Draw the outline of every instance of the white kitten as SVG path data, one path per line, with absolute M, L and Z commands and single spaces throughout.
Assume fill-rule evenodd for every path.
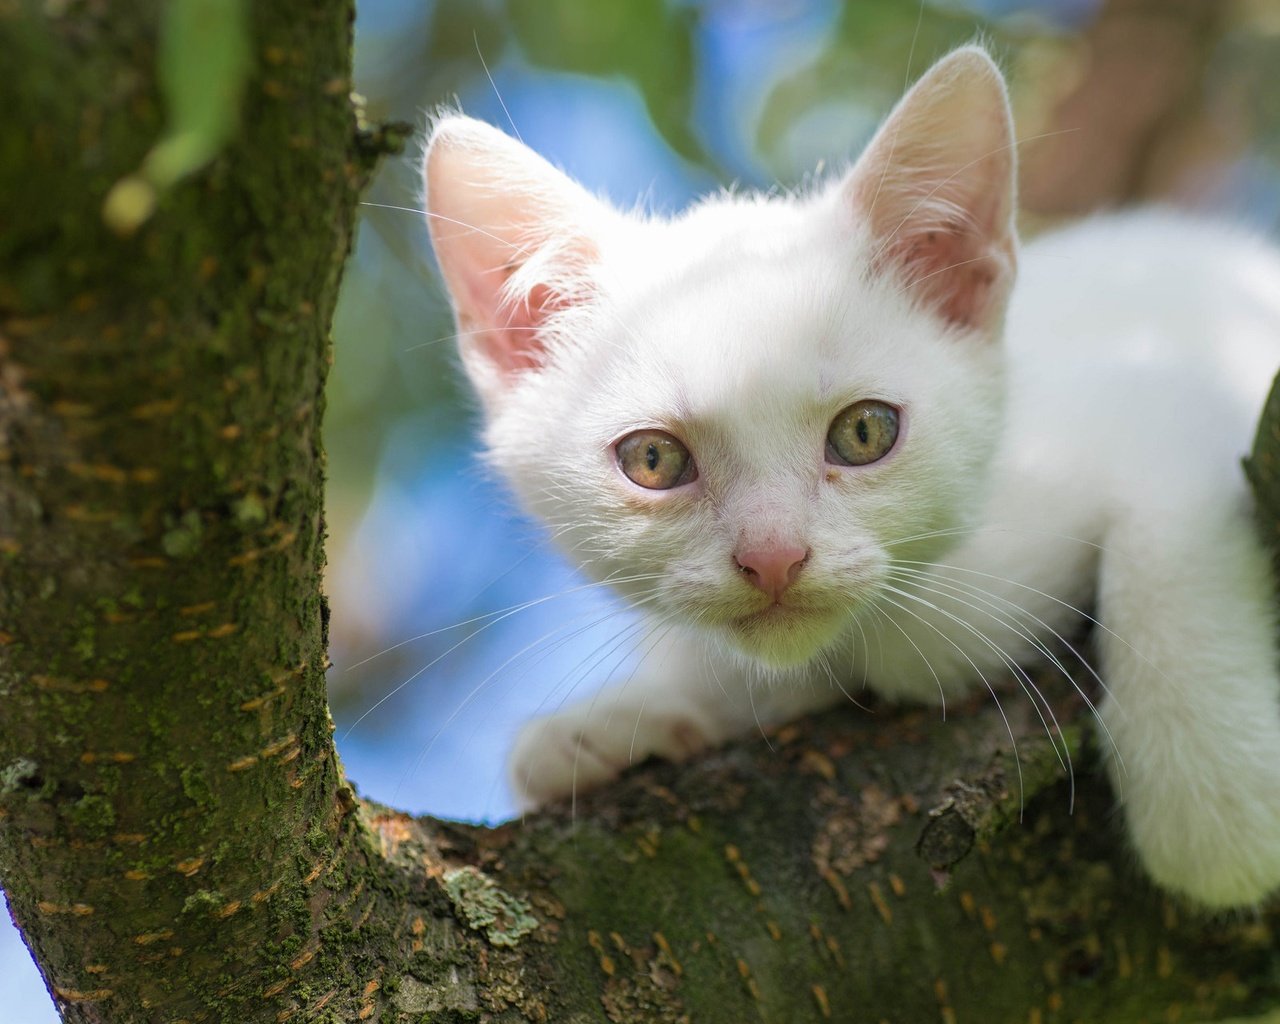
M 1254 534 L 1240 461 L 1280 354 L 1280 258 L 1253 240 L 1159 212 L 1094 220 L 1027 247 L 1016 292 L 1013 133 L 1003 79 L 985 52 L 967 47 L 942 60 L 909 92 L 847 176 L 812 194 L 780 198 L 717 196 L 670 221 L 617 213 L 518 143 L 473 119 L 447 117 L 437 124 L 424 165 L 432 236 L 457 314 L 462 359 L 485 408 L 488 457 L 588 574 L 615 585 L 653 617 L 640 672 L 610 693 L 527 726 L 512 756 L 512 778 L 528 804 L 599 784 L 650 753 L 675 758 L 839 698 L 845 681 L 900 699 L 943 700 L 1037 658 L 1096 601 L 1100 673 L 1108 688 L 1099 713 L 1132 841 L 1159 884 L 1213 907 L 1253 903 L 1280 886 L 1280 693 L 1269 561 Z

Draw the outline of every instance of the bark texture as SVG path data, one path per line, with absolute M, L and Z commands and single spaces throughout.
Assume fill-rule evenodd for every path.
M 349 106 L 349 2 L 254 4 L 249 38 L 252 64 L 239 133 L 207 168 L 162 194 L 152 216 L 125 238 L 106 227 L 101 210 L 111 187 L 139 166 L 165 120 L 154 74 L 160 4 L 33 3 L 0 4 L 0 48 L 14 72 L 0 78 L 0 355 L 0 882 L 66 1020 L 84 1022 L 309 1021 L 464 1022 L 996 1022 L 1209 1020 L 1257 1012 L 1280 1003 L 1276 911 L 1209 921 L 1172 905 L 1130 869 L 1105 785 L 1088 774 L 1087 724 L 1070 724 L 1051 745 L 1026 699 L 1006 702 L 1017 751 L 994 703 L 954 710 L 945 725 L 923 712 L 846 712 L 732 747 L 687 768 L 645 767 L 605 795 L 492 831 L 423 820 L 360 803 L 340 776 L 324 698 L 320 417 L 329 320 L 360 181 L 380 137 L 359 130 Z M 1075 763 L 1076 791 L 1060 759 Z
M 250 1020 L 241 1007 L 272 1005 L 271 990 L 308 953 L 319 962 L 327 951 L 323 931 L 360 912 L 346 886 L 329 884 L 356 837 L 332 747 L 324 690 L 322 459 L 318 438 L 330 316 L 351 228 L 360 168 L 349 91 L 350 4 L 255 4 L 249 32 L 255 70 L 244 99 L 243 128 L 205 171 L 163 193 L 150 219 L 125 238 L 106 227 L 103 202 L 114 185 L 139 167 L 170 119 L 155 83 L 161 3 L 127 5 L 26 3 L 0 6 L 0 47 L 11 70 L 0 86 L 6 126 L 0 144 L 0 529 L 0 672 L 4 725 L 0 735 L 0 874 L 14 913 L 69 1020 Z

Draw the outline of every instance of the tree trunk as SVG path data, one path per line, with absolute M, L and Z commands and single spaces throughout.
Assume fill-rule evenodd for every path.
M 607 793 L 494 831 L 412 818 L 357 801 L 337 766 L 324 695 L 320 417 L 330 318 L 359 186 L 380 138 L 356 126 L 349 104 L 349 0 L 252 4 L 242 124 L 204 170 L 156 187 L 156 207 L 105 214 L 182 102 L 157 82 L 160 13 L 192 4 L 20 3 L 0 7 L 0 111 L 0 423 L 0 882 L 65 1019 L 73 1021 L 552 1021 L 556 1022 L 1107 1021 L 1222 1019 L 1280 1003 L 1278 913 L 1210 921 L 1178 910 L 1131 870 L 1104 782 L 1089 775 L 1085 725 L 1066 727 L 1077 792 L 1025 700 L 1008 708 L 1018 752 L 994 703 L 954 711 L 945 726 L 923 711 L 836 714 L 731 747 L 689 767 L 647 766 Z
M 245 89 L 243 128 L 206 170 L 159 193 L 152 216 L 123 237 L 108 227 L 104 205 L 116 184 L 139 169 L 165 126 L 181 117 L 182 96 L 161 96 L 155 68 L 165 60 L 200 60 L 202 53 L 162 53 L 161 14 L 201 3 L 29 3 L 0 10 L 0 48 L 10 69 L 0 84 L 6 123 L 0 174 L 0 549 L 4 550 L 0 618 L 4 727 L 0 740 L 0 879 L 55 998 L 72 1020 L 256 1019 L 288 998 L 266 994 L 295 972 L 341 979 L 356 971 L 349 958 L 333 956 L 340 923 L 359 913 L 344 872 L 365 853 L 334 755 L 324 694 L 322 459 L 318 436 L 331 314 L 352 224 L 360 171 L 349 89 L 350 2 L 254 4 L 248 33 L 255 70 Z M 204 14 L 226 20 L 234 5 L 214 0 Z

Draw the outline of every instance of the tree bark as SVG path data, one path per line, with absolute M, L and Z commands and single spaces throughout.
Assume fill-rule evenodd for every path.
M 1027 701 L 1005 701 L 1012 732 L 992 701 L 953 711 L 945 725 L 924 711 L 845 712 L 738 744 L 687 767 L 645 766 L 608 792 L 493 831 L 410 817 L 356 800 L 337 763 L 324 696 L 320 415 L 329 323 L 358 190 L 380 138 L 357 125 L 349 104 L 349 0 L 253 4 L 249 34 L 252 63 L 238 132 L 207 168 L 160 192 L 155 210 L 123 238 L 103 220 L 108 194 L 142 164 L 166 117 L 155 72 L 161 4 L 22 3 L 0 7 L 0 108 L 8 119 L 0 156 L 0 883 L 67 1021 L 675 1022 L 1205 1020 L 1256 1012 L 1280 1003 L 1276 911 L 1220 920 L 1185 912 L 1151 889 L 1129 865 L 1105 783 L 1088 772 L 1087 721 L 1067 725 L 1058 746 L 1072 754 L 1076 791 Z
M 364 907 L 336 877 L 365 854 L 334 754 L 324 693 L 322 458 L 318 438 L 330 318 L 362 173 L 349 94 L 350 3 L 253 5 L 249 35 L 255 70 L 244 95 L 242 129 L 206 170 L 160 193 L 153 214 L 125 238 L 108 227 L 104 206 L 116 185 L 139 169 L 181 99 L 158 91 L 161 14 L 177 7 L 149 1 L 126 5 L 25 3 L 0 8 L 0 47 L 11 69 L 0 85 L 5 127 L 0 185 L 0 548 L 4 556 L 0 616 L 4 728 L 0 738 L 0 879 L 55 999 L 69 1020 L 253 1019 L 286 998 L 266 995 L 296 971 L 340 979 L 356 969 L 323 937 Z M 229 3 L 204 6 L 224 18 Z

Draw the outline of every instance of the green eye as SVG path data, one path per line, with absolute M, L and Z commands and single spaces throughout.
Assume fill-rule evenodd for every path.
M 832 422 L 827 436 L 826 449 L 827 461 L 834 464 L 855 466 L 873 463 L 884 457 L 893 448 L 899 433 L 899 414 L 894 407 L 878 400 L 862 400 L 839 412 Z
M 665 432 L 654 430 L 642 430 L 628 435 L 618 442 L 615 449 L 619 467 L 630 480 L 646 489 L 663 490 L 670 489 L 696 479 L 697 471 L 690 453 L 683 443 Z

